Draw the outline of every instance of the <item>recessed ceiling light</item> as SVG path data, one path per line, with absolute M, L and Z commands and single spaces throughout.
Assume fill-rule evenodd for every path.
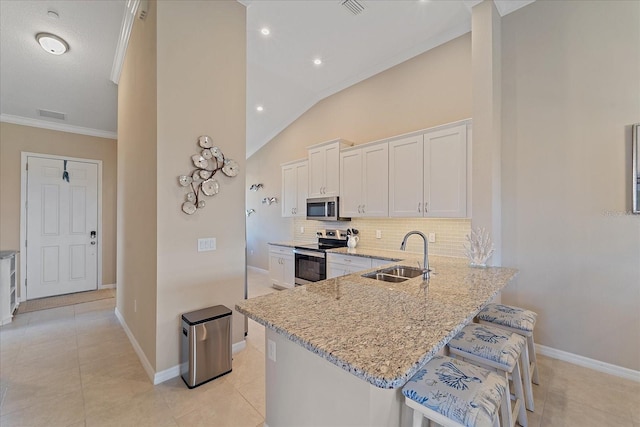
M 264 110 L 263 106 L 259 105 L 256 108 L 256 109 L 258 112 L 262 112 Z
M 317 66 L 322 64 L 322 59 L 320 58 L 315 58 L 313 61 L 314 64 L 317 65 Z
M 264 27 L 261 29 L 261 33 L 266 36 L 270 34 L 270 29 L 268 27 Z
M 47 33 L 40 33 L 36 35 L 36 39 L 43 49 L 49 53 L 56 55 L 61 55 L 65 53 L 70 48 L 66 41 L 59 37 L 55 35 Z

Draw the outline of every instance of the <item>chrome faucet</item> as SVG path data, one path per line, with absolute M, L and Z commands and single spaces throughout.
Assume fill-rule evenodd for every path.
M 429 279 L 430 275 L 429 263 L 428 258 L 428 241 L 426 236 L 422 232 L 418 231 L 409 231 L 404 237 L 400 246 L 400 250 L 405 251 L 406 249 L 406 245 L 408 237 L 414 234 L 416 234 L 422 237 L 424 244 L 424 248 L 423 252 L 424 256 L 423 265 L 423 280 Z

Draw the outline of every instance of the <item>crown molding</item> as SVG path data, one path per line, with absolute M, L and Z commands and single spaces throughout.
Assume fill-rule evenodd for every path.
M 126 5 L 125 13 L 123 17 L 122 24 L 114 58 L 110 79 L 113 83 L 118 84 L 120 77 L 130 37 L 137 10 L 141 0 L 129 0 Z
M 46 129 L 84 135 L 112 139 L 117 139 L 117 133 L 113 132 L 90 128 L 50 122 L 36 119 L 4 114 L 0 114 L 0 122 Z

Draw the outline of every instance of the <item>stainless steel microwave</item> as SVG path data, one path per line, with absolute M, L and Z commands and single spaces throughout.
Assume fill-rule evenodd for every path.
M 345 221 L 351 220 L 349 218 L 344 218 L 339 215 L 339 199 L 338 195 L 333 197 L 312 198 L 306 199 L 306 214 L 307 220 Z

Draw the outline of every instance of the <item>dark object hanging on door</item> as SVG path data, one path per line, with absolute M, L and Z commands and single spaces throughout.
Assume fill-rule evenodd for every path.
M 67 160 L 64 160 L 64 169 L 62 177 L 63 180 L 68 182 L 70 181 L 69 174 L 67 170 Z

